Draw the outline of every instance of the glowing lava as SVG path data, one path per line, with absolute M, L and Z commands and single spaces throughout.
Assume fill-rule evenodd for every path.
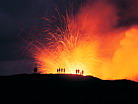
M 33 52 L 35 58 L 41 72 L 42 73 L 55 73 L 57 68 L 64 68 L 66 69 L 66 73 L 75 73 L 76 68 L 77 69 L 83 70 L 86 72 L 83 74 L 92 74 L 92 73 L 91 69 L 95 69 L 95 64 L 98 63 L 97 56 L 96 48 L 97 42 L 94 38 L 95 37 L 86 36 L 84 32 L 83 34 L 83 31 L 76 28 L 76 23 L 75 25 L 73 21 L 73 24 L 68 22 L 66 30 L 62 31 L 62 30 L 58 28 L 57 31 L 59 32 L 55 33 L 51 33 L 47 32 L 47 35 L 50 35 L 50 40 L 49 38 L 47 39 L 51 41 L 47 44 L 45 44 L 37 43 L 42 46 L 35 45 L 35 52 Z
M 39 40 L 34 41 L 32 55 L 36 62 L 39 68 L 41 73 L 56 73 L 57 68 L 66 68 L 66 73 L 70 73 L 74 74 L 76 69 L 84 70 L 84 75 L 92 75 L 99 78 L 104 79 L 126 79 L 137 80 L 136 77 L 138 73 L 138 54 L 137 56 L 138 51 L 137 47 L 138 47 L 138 27 L 124 28 L 120 28 L 116 27 L 119 19 L 117 15 L 117 11 L 115 7 L 111 4 L 105 1 L 100 0 L 100 2 L 90 3 L 81 8 L 77 15 L 73 16 L 60 16 L 60 23 L 65 24 L 62 26 L 55 26 L 56 28 L 54 30 L 49 28 L 44 30 L 44 37 L 43 41 L 37 41 Z M 45 19 L 50 22 L 52 21 L 46 18 Z

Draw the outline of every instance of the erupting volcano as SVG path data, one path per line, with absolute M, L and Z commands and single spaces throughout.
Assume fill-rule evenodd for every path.
M 104 79 L 128 79 L 137 81 L 138 67 L 138 48 L 137 50 L 138 44 L 138 26 L 124 27 L 119 27 L 118 24 L 119 19 L 118 14 L 119 10 L 112 4 L 106 1 L 99 0 L 98 2 L 91 2 L 87 3 L 81 7 L 77 14 L 71 15 L 67 13 L 66 16 L 60 15 L 61 14 L 57 11 L 58 16 L 50 19 L 45 17 L 43 17 L 44 20 L 49 22 L 48 27 L 43 29 L 43 34 L 38 35 L 43 38 L 34 41 L 31 50 L 31 54 L 39 68 L 40 73 L 56 73 L 56 69 L 61 68 L 65 68 L 67 73 L 75 74 L 75 69 L 84 70 L 84 75 L 90 75 Z M 60 26 L 57 25 L 53 26 L 55 20 L 58 20 Z

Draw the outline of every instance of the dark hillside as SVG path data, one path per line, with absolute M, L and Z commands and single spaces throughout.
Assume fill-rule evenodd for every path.
M 43 103 L 48 104 L 46 103 L 52 104 L 50 103 L 59 104 L 80 104 L 78 103 L 86 104 L 90 103 L 91 104 L 102 103 L 100 104 L 113 103 L 128 103 L 130 104 L 138 102 L 138 83 L 132 81 L 126 80 L 119 80 L 113 81 L 101 80 L 97 78 L 90 76 L 69 75 L 47 74 L 48 75 L 34 74 L 23 74 L 23 75 L 3 76 L 0 77 L 0 91 L 1 97 L 0 102 L 3 102 L 1 104 L 9 102 L 26 103 Z

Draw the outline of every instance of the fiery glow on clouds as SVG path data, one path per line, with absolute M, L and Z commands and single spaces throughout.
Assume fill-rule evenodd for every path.
M 44 32 L 45 38 L 41 41 L 35 41 L 32 47 L 33 47 L 31 52 L 33 57 L 36 61 L 41 73 L 56 73 L 56 68 L 65 68 L 67 73 L 75 73 L 76 69 L 84 70 L 84 75 L 92 75 L 99 78 L 104 79 L 129 79 L 137 81 L 136 77 L 138 73 L 138 35 L 138 26 L 133 26 L 129 28 L 116 28 L 119 19 L 117 15 L 118 11 L 115 6 L 105 1 L 98 1 L 100 2 L 90 3 L 82 7 L 76 16 L 65 16 L 67 17 L 60 16 L 60 18 L 66 25 L 61 28 L 57 26 L 55 30 L 45 29 Z M 47 21 L 51 22 L 52 20 L 45 18 Z

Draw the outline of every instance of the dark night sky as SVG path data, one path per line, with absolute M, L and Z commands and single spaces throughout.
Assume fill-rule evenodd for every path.
M 32 60 L 28 58 L 25 52 L 23 52 L 24 49 L 22 48 L 24 43 L 23 42 L 22 37 L 27 34 L 28 34 L 28 30 L 31 30 L 34 24 L 34 21 L 36 21 L 40 19 L 40 18 L 44 16 L 51 15 L 52 13 L 54 1 L 50 0 L 0 0 L 0 24 L 1 22 L 0 29 L 0 75 L 22 73 L 30 72 L 34 66 L 33 65 Z
M 72 4 L 70 3 L 75 2 L 74 5 L 78 6 L 83 0 L 0 0 L 0 75 L 6 75 L 20 73 L 27 73 L 31 72 L 32 68 L 34 67 L 33 62 L 24 51 L 23 46 L 23 37 L 26 37 L 27 35 L 30 31 L 28 30 L 32 30 L 36 22 L 37 22 L 38 25 L 41 21 L 41 17 L 45 17 L 47 16 L 54 15 L 55 14 L 54 7 L 58 7 L 63 14 L 65 10 L 68 6 L 68 4 Z M 121 17 L 119 24 L 117 25 L 122 26 L 127 26 L 133 24 L 137 24 L 138 22 L 138 0 L 108 0 L 115 4 L 120 11 L 120 14 L 117 14 Z

